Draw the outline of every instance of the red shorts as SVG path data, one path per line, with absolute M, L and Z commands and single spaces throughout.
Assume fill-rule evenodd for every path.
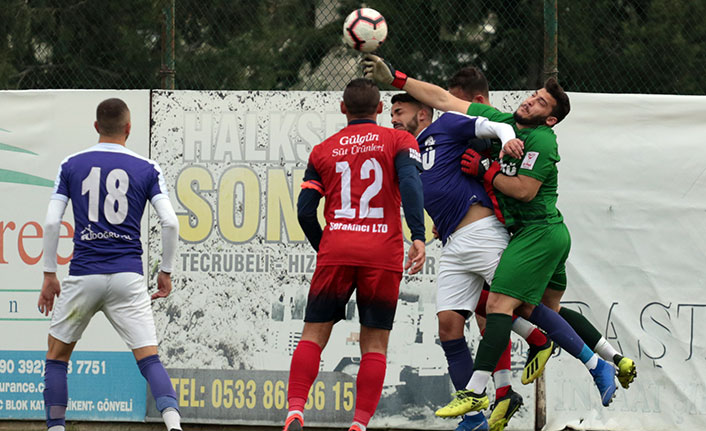
M 392 329 L 399 291 L 399 285 L 402 278 L 402 272 L 368 267 L 327 265 L 316 267 L 309 292 L 304 322 L 314 322 L 318 323 L 332 321 L 336 322 L 345 318 L 346 306 L 355 289 L 360 323 L 365 326 L 383 329 Z

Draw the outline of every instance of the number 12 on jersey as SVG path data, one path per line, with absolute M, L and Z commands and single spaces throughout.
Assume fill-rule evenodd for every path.
M 378 219 L 384 218 L 384 209 L 381 207 L 369 207 L 370 200 L 376 196 L 382 188 L 383 182 L 383 173 L 382 166 L 375 158 L 371 158 L 364 161 L 361 167 L 359 175 L 361 180 L 368 180 L 372 172 L 374 181 L 365 189 L 360 198 L 359 207 L 359 218 L 363 219 L 367 218 Z M 356 209 L 352 207 L 351 200 L 351 186 L 352 176 L 350 166 L 347 161 L 336 162 L 336 172 L 341 174 L 341 208 L 334 211 L 335 218 L 356 218 Z

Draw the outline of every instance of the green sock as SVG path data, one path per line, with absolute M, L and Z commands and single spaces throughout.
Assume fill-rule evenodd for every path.
M 586 345 L 588 345 L 592 350 L 596 346 L 602 337 L 601 333 L 581 314 L 573 310 L 563 307 L 559 310 L 559 314 L 576 332 L 582 339 Z
M 507 346 L 510 339 L 510 333 L 512 326 L 512 316 L 498 313 L 487 314 L 486 331 L 480 343 L 474 365 L 474 370 L 482 370 L 492 372 Z

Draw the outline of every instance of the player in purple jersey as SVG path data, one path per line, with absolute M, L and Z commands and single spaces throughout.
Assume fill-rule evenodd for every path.
M 65 414 L 68 401 L 67 370 L 72 351 L 92 317 L 97 311 L 102 311 L 132 351 L 142 374 L 146 378 L 168 430 L 181 431 L 176 394 L 167 373 L 158 356 L 156 332 L 148 293 L 142 273 L 140 224 L 147 201 L 153 205 L 161 221 L 163 249 L 157 291 L 150 299 L 166 297 L 172 290 L 171 275 L 178 238 L 178 220 L 169 200 L 162 172 L 156 163 L 125 148 L 131 127 L 129 108 L 121 99 L 106 99 L 98 105 L 95 126 L 99 136 L 99 144 L 68 157 L 61 163 L 45 221 L 44 252 L 44 280 L 38 303 L 39 311 L 47 315 L 53 310 L 49 332 L 46 364 L 44 397 L 48 431 L 65 431 Z M 75 223 L 74 250 L 68 276 L 61 285 L 56 276 L 57 264 L 56 254 L 61 220 L 70 199 Z

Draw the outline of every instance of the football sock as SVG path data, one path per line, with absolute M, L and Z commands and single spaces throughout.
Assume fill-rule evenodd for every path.
M 497 399 L 505 395 L 509 390 L 511 386 L 511 355 L 512 343 L 510 341 L 501 356 L 492 375 L 496 390 L 496 399 Z
M 367 427 L 371 417 L 375 411 L 381 395 L 386 369 L 386 356 L 381 353 L 375 352 L 369 352 L 362 355 L 359 370 L 356 381 L 356 394 L 355 409 L 353 421 Z
M 181 430 L 181 425 L 180 423 L 181 417 L 177 409 L 171 407 L 167 407 L 161 412 L 163 420 L 166 426 L 167 430 L 171 430 L 176 429 Z
M 479 345 L 477 354 L 474 366 L 474 370 L 490 371 L 494 370 L 503 352 L 507 348 L 510 338 L 510 332 L 512 325 L 512 316 L 500 313 L 492 313 L 487 315 L 487 320 L 485 333 Z
M 594 369 L 598 364 L 598 355 L 593 352 L 588 346 L 584 344 L 584 346 L 580 355 L 579 358 L 584 364 L 588 370 Z
M 513 315 L 512 331 L 519 335 L 521 337 L 526 340 L 531 335 L 533 330 L 536 328 L 533 324 L 521 317 L 517 317 Z
M 483 289 L 480 294 L 479 297 L 478 303 L 477 303 L 475 311 L 478 315 L 482 317 L 486 317 L 486 310 L 487 300 L 489 295 L 489 291 Z
M 510 333 L 512 325 L 512 316 L 499 313 L 492 313 L 487 315 L 487 320 L 485 333 L 480 343 L 476 357 L 473 374 L 467 388 L 477 393 L 484 392 L 491 374 L 503 353 L 506 349 L 510 340 Z
M 46 361 L 44 381 L 45 381 L 45 386 L 43 394 L 45 406 L 46 419 L 47 428 L 59 426 L 62 430 L 65 426 L 65 414 L 68 403 L 68 386 L 67 382 L 68 362 L 48 359 Z
M 615 365 L 622 359 L 622 355 L 604 338 L 602 336 L 598 343 L 594 346 L 593 350 L 602 358 L 607 361 L 611 361 L 615 362 L 616 355 L 619 357 Z
M 297 410 L 303 413 L 309 390 L 316 378 L 319 370 L 321 353 L 322 349 L 317 343 L 308 340 L 304 340 L 299 342 L 293 354 L 290 369 L 288 388 L 288 395 L 289 411 Z
M 601 333 L 580 313 L 564 307 L 561 307 L 559 313 L 562 318 L 569 324 L 588 346 L 596 346 L 600 341 L 602 337 Z
M 458 339 L 440 342 L 447 360 L 449 374 L 453 385 L 456 390 L 464 389 L 470 378 L 473 371 L 473 361 L 465 337 Z
M 298 415 L 302 417 L 303 419 L 303 412 L 298 410 L 291 410 L 288 412 L 287 419 L 291 416 Z
M 529 318 L 530 321 L 546 331 L 548 336 L 553 340 L 563 349 L 568 353 L 577 358 L 581 354 L 585 344 L 579 336 L 569 324 L 556 312 L 540 303 L 534 309 Z
M 156 409 L 161 412 L 166 408 L 170 407 L 178 411 L 178 406 L 176 398 L 176 393 L 173 387 L 169 376 L 160 360 L 158 355 L 156 354 L 140 359 L 137 363 L 141 373 L 148 382 L 152 395 L 156 402 Z
M 547 338 L 545 334 L 541 332 L 538 328 L 534 327 L 530 335 L 525 339 L 529 344 L 537 346 L 542 346 L 547 342 Z

